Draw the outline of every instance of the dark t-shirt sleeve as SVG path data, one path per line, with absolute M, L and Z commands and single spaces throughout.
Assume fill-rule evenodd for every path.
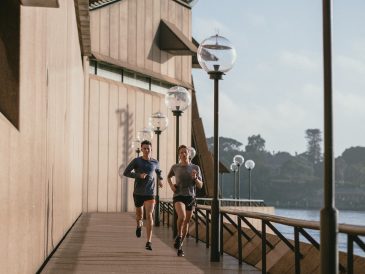
M 133 159 L 126 168 L 123 173 L 124 176 L 131 178 L 137 178 L 137 173 L 133 170 L 135 170 L 136 159 Z

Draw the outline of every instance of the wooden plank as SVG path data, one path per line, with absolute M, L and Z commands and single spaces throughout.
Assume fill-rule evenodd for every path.
M 119 124 L 118 103 L 118 86 L 114 85 L 110 85 L 109 106 L 109 129 L 108 164 L 108 203 L 107 212 L 117 212 L 118 188 L 118 128 Z
M 99 82 L 91 78 L 90 79 L 90 94 L 89 117 L 89 159 L 89 163 L 88 171 L 89 169 L 88 180 L 88 186 L 87 190 L 88 200 L 87 212 L 96 212 L 98 208 L 97 201 L 98 203 L 98 173 L 99 155 L 98 151 L 99 135 L 99 94 L 100 96 L 99 87 Z
M 131 131 L 131 127 L 129 125 L 129 107 L 128 102 L 127 89 L 125 85 L 119 85 L 118 102 L 118 115 L 119 119 L 118 134 L 118 168 L 125 169 L 128 162 L 128 157 L 130 148 L 130 144 L 132 143 Z M 128 181 L 126 177 L 118 176 L 117 201 L 117 210 L 118 212 L 127 210 Z
M 141 239 L 136 239 L 134 235 L 135 227 L 134 214 L 127 213 L 117 214 L 110 214 L 94 213 L 92 214 L 83 214 L 73 229 L 45 267 L 42 273 L 121 273 L 170 273 L 250 273 L 255 274 L 261 272 L 251 266 L 244 264 L 240 266 L 235 258 L 228 255 L 223 255 L 222 260 L 214 264 L 210 263 L 210 253 L 206 251 L 205 245 L 201 243 L 196 244 L 193 238 L 187 238 L 184 243 L 185 257 L 178 257 L 172 245 L 172 229 L 162 226 L 153 230 L 155 234 L 152 241 L 153 251 L 144 250 L 145 239 L 144 227 Z
M 120 13 L 119 5 L 112 5 L 110 8 L 110 31 L 109 35 L 110 43 L 110 57 L 116 59 L 120 58 L 119 57 L 119 20 L 120 22 L 119 11 Z
M 168 56 L 167 61 L 167 74 L 169 77 L 176 78 L 175 72 L 175 64 L 176 60 L 175 56 L 168 53 L 167 56 Z M 173 1 L 169 1 L 168 4 L 168 15 L 167 20 L 173 24 L 176 25 L 177 20 L 176 17 L 176 9 L 177 4 Z
M 161 68 L 161 74 L 164 75 L 168 75 L 168 60 L 169 58 L 168 53 L 164 51 L 160 51 L 161 59 L 160 58 Z M 160 15 L 161 19 L 168 19 L 168 12 L 169 14 L 168 5 L 169 0 L 161 0 L 160 3 Z
M 153 37 L 155 40 L 153 41 L 152 48 L 153 54 L 152 58 L 153 64 L 153 71 L 157 73 L 161 73 L 161 65 L 160 61 L 161 57 L 161 52 L 158 47 L 157 44 L 158 38 L 158 30 L 161 18 L 161 11 L 160 0 L 153 0 L 153 23 L 152 21 L 153 27 Z
M 101 81 L 99 93 L 100 93 L 99 110 L 99 132 L 98 130 L 99 137 L 99 141 L 98 145 L 99 155 L 98 167 L 99 171 L 98 180 L 98 212 L 107 212 L 108 196 L 108 165 L 109 129 L 108 131 L 109 125 L 109 84 Z
M 100 10 L 100 42 L 99 40 L 100 46 L 100 53 L 105 55 L 110 56 L 110 40 L 109 35 L 110 37 L 110 31 L 109 26 L 110 28 L 110 21 L 109 23 L 110 17 L 110 6 L 108 6 L 101 9 Z
M 153 70 L 153 65 L 152 61 L 153 55 L 153 44 L 154 46 L 153 36 L 154 32 L 153 31 L 153 1 L 151 0 L 147 0 L 145 3 L 145 17 L 144 21 L 145 27 L 145 35 L 144 39 L 145 43 L 144 46 L 144 50 L 145 66 L 144 64 L 145 69 L 149 70 Z
M 139 1 L 129 1 L 128 4 L 128 35 L 127 39 L 128 43 L 127 55 L 128 57 L 127 59 L 129 64 L 133 65 L 137 65 L 137 49 L 136 51 L 137 45 L 137 2 Z
M 91 50 L 94 52 L 100 53 L 100 9 L 96 9 L 98 10 L 91 11 L 90 14 L 90 24 L 91 42 Z
M 136 46 L 137 62 L 137 66 L 143 68 L 145 67 L 145 57 L 146 59 L 145 52 L 145 25 L 146 21 L 145 10 L 145 0 L 138 0 L 137 3 L 137 22 L 136 26 L 137 32 L 136 39 Z
M 180 5 L 176 5 L 176 15 L 175 24 L 180 31 L 182 31 L 183 25 L 183 21 L 186 20 L 188 20 L 183 17 L 183 10 L 186 9 L 186 8 Z M 175 78 L 181 80 L 182 80 L 182 58 L 184 58 L 184 56 L 178 56 L 178 55 L 174 57 L 175 61 Z
M 121 1 L 119 4 L 119 60 L 126 62 L 128 61 L 128 45 L 129 41 L 128 36 L 129 32 L 128 27 L 128 1 Z

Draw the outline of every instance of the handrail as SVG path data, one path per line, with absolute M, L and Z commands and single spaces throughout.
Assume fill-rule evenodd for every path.
M 320 230 L 320 221 L 311 221 L 285 217 L 262 213 L 245 211 L 245 209 L 222 207 L 220 209 L 221 222 L 220 241 L 223 247 L 223 232 L 224 229 L 232 235 L 232 231 L 227 226 L 223 224 L 223 218 L 227 219 L 231 225 L 235 227 L 239 233 L 237 234 L 238 240 L 238 248 L 239 252 L 238 257 L 240 265 L 242 262 L 242 248 L 241 236 L 243 236 L 249 241 L 247 236 L 242 229 L 241 221 L 244 221 L 250 230 L 254 232 L 257 236 L 261 238 L 262 246 L 262 273 L 266 273 L 266 254 L 267 246 L 271 249 L 275 248 L 266 237 L 266 227 L 271 228 L 271 231 L 281 239 L 295 254 L 295 269 L 296 273 L 300 273 L 300 261 L 303 257 L 300 251 L 299 235 L 303 236 L 319 251 L 319 243 L 304 229 Z M 347 234 L 347 273 L 352 274 L 354 261 L 353 248 L 355 242 L 361 249 L 365 251 L 365 243 L 360 237 L 365 235 L 365 226 L 343 224 L 339 224 L 339 233 Z M 206 235 L 206 246 L 209 247 L 209 227 L 210 223 L 209 216 L 211 212 L 211 206 L 207 205 L 197 204 L 194 216 L 196 227 L 195 235 L 198 236 L 198 225 L 199 221 L 205 225 Z M 290 226 L 294 228 L 294 247 L 287 239 L 283 240 L 284 236 L 274 227 L 272 223 Z M 250 222 L 246 218 L 261 220 L 261 232 L 256 230 Z M 237 216 L 237 224 L 228 216 L 233 215 Z M 165 203 L 172 203 L 171 199 L 160 199 Z M 341 264 L 339 264 L 341 271 L 346 271 L 346 268 Z M 198 198 L 201 200 L 211 200 L 206 198 Z M 197 213 L 199 213 L 204 216 L 200 217 Z M 220 250 L 223 254 L 223 248 Z

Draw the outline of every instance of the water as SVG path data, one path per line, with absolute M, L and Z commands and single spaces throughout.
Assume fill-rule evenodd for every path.
M 276 215 L 290 218 L 307 220 L 314 221 L 320 221 L 320 210 L 298 209 L 289 209 L 275 208 Z M 338 223 L 344 224 L 357 225 L 365 226 L 365 211 L 360 211 L 340 210 L 339 215 Z M 276 226 L 281 233 L 290 239 L 294 239 L 293 228 L 288 226 L 276 224 Z M 339 250 L 342 251 L 347 252 L 347 234 L 340 233 L 338 238 L 338 242 Z M 307 232 L 315 239 L 319 242 L 320 238 L 319 231 L 315 230 L 306 229 Z M 354 254 L 365 257 L 365 252 L 354 242 Z M 304 242 L 308 241 L 301 235 L 300 240 Z M 365 241 L 365 237 L 360 237 L 364 243 Z

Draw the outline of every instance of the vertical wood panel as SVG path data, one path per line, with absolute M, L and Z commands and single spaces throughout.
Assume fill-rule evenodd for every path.
M 90 12 L 90 24 L 91 42 L 91 50 L 96 52 L 99 53 L 100 51 L 100 9 L 93 11 Z
M 145 68 L 152 71 L 153 69 L 153 65 L 152 61 L 153 55 L 153 7 L 153 0 L 146 0 L 145 5 L 145 18 L 144 22 L 145 26 L 145 43 L 144 47 L 145 47 L 144 53 L 145 59 Z
M 176 2 L 172 1 L 169 1 L 168 4 L 168 20 L 175 25 L 176 25 L 176 6 L 177 6 Z M 168 56 L 167 65 L 168 66 L 167 71 L 167 75 L 170 77 L 175 78 L 175 56 L 168 53 L 167 56 Z
M 160 51 L 161 58 L 160 63 L 161 61 L 161 74 L 166 75 L 168 74 L 168 59 L 169 57 L 166 51 Z M 168 4 L 169 0 L 161 0 L 161 6 L 160 13 L 161 19 L 168 19 Z
M 184 21 L 183 14 L 183 9 L 187 9 L 186 8 L 180 5 L 176 5 L 176 15 L 175 24 L 180 31 L 182 31 L 183 19 Z M 174 57 L 175 61 L 175 78 L 179 80 L 182 80 L 182 58 L 184 58 L 184 56 L 176 56 Z
M 137 49 L 136 55 L 137 53 L 137 66 L 143 68 L 144 69 L 146 56 L 145 55 L 145 23 L 146 19 L 145 14 L 145 0 L 138 0 L 137 3 L 137 39 L 136 43 Z
M 10 127 L 9 123 L 4 116 L 0 112 L 0 131 L 1 135 L 0 142 L 0 151 L 2 152 L 0 155 L 0 201 L 2 208 L 0 211 L 0 220 L 8 222 L 10 215 L 9 205 L 10 201 L 9 191 L 10 179 L 10 147 Z M 3 245 L 7 247 L 11 239 L 9 236 L 10 225 L 0 225 L 0 241 Z M 6 266 L 8 266 L 8 248 L 0 248 L 0 264 L 4 267 L 3 271 L 6 273 L 10 273 L 10 269 Z
M 118 86 L 114 85 L 110 85 L 109 106 L 109 144 L 108 148 L 109 152 L 108 166 L 108 204 L 107 211 L 116 212 L 117 210 L 118 181 L 118 127 L 119 123 L 118 102 Z
M 137 2 L 139 1 L 129 1 L 128 4 L 128 35 L 127 39 L 128 43 L 128 52 L 127 54 L 128 58 L 128 63 L 132 65 L 136 65 L 137 63 L 137 49 L 136 51 L 137 43 Z
M 119 59 L 122 61 L 128 61 L 128 33 L 128 21 L 129 23 L 128 16 L 128 1 L 121 1 L 119 4 Z
M 89 62 L 87 57 L 84 57 L 84 81 L 85 85 L 84 92 L 84 114 L 83 149 L 83 177 L 82 194 L 83 192 L 82 199 L 82 208 L 84 212 L 88 212 L 88 190 L 89 168 L 89 125 L 90 95 L 90 89 L 89 68 Z
M 99 118 L 99 161 L 98 166 L 99 170 L 98 183 L 98 211 L 105 212 L 107 211 L 108 191 L 108 157 L 109 135 L 108 137 L 109 131 L 108 132 L 109 124 L 109 84 L 104 82 L 100 82 L 100 87 Z
M 191 61 L 190 56 L 182 56 L 181 71 L 182 69 L 182 76 L 181 76 L 183 81 L 186 82 L 190 83 L 191 79 L 190 73 Z M 182 11 L 182 22 L 183 20 L 182 27 L 182 31 L 185 36 L 188 37 L 190 36 L 189 31 L 189 23 L 191 20 L 190 16 L 189 9 L 184 8 Z M 189 62 L 190 59 L 190 64 Z
M 160 21 L 161 11 L 160 0 L 153 0 L 153 23 L 152 21 L 153 27 L 153 38 L 155 39 L 153 42 L 152 48 L 153 54 L 153 71 L 159 73 L 161 72 L 161 65 L 160 60 L 161 56 L 160 51 L 157 45 L 158 38 L 158 29 Z
M 98 207 L 97 203 L 98 199 L 98 173 L 99 155 L 98 151 L 99 145 L 99 93 L 99 82 L 90 78 L 90 89 L 89 124 L 89 161 L 88 192 L 88 212 L 96 212 Z
M 118 112 L 119 116 L 118 137 L 118 168 L 125 169 L 128 159 L 128 155 L 129 149 L 131 142 L 132 137 L 130 133 L 129 120 L 128 100 L 127 95 L 127 88 L 124 86 L 119 86 L 118 99 Z M 127 177 L 122 177 L 118 176 L 117 202 L 117 211 L 126 211 L 127 209 L 128 182 Z
M 129 134 L 125 136 L 126 141 L 128 146 L 128 155 L 126 165 L 136 156 L 134 151 L 131 148 L 131 143 L 134 138 L 136 138 L 136 134 L 139 129 L 137 122 L 137 109 L 136 105 L 142 103 L 137 100 L 137 95 L 135 91 L 132 87 L 128 87 L 127 92 L 128 108 L 127 106 L 128 114 L 128 120 Z M 134 180 L 128 178 L 126 182 L 127 186 L 127 192 L 124 198 L 126 198 L 124 203 L 127 211 L 134 211 L 133 194 L 133 184 Z
M 100 53 L 104 55 L 109 56 L 110 52 L 110 43 L 109 45 L 110 40 L 109 36 L 110 31 L 109 26 L 110 28 L 110 21 L 109 23 L 110 17 L 110 6 L 108 6 L 101 9 L 100 10 Z
M 119 5 L 112 5 L 110 9 L 110 57 L 117 59 L 119 58 L 119 9 Z

